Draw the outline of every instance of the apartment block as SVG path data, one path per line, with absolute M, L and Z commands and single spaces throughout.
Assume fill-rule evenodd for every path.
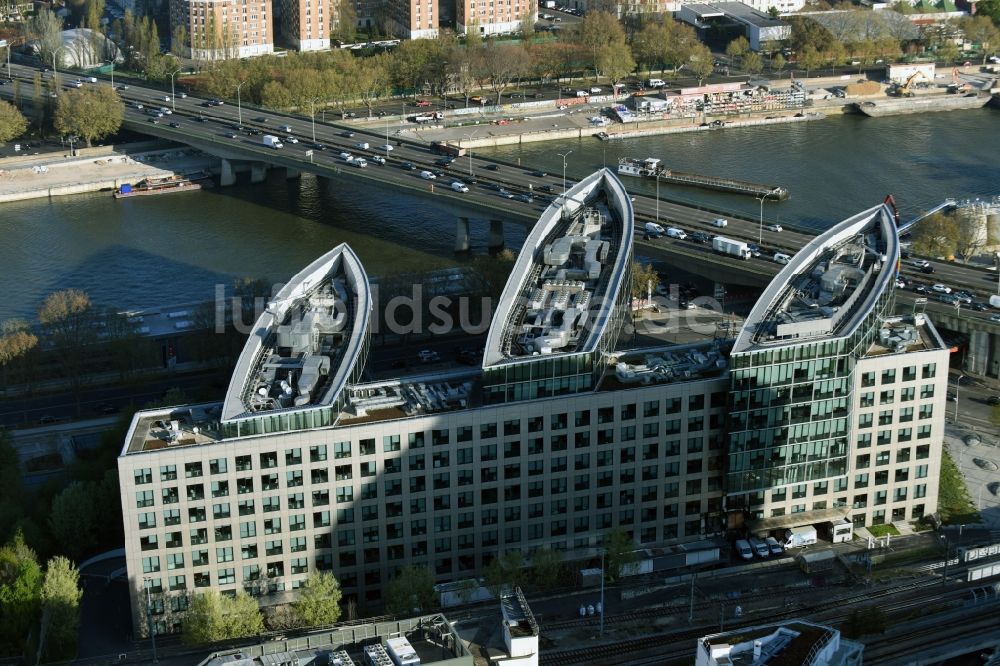
M 405 39 L 417 39 L 436 38 L 438 34 L 439 5 L 438 0 L 388 0 L 387 4 L 388 22 L 398 37 Z
M 492 35 L 512 33 L 520 30 L 523 21 L 527 16 L 533 22 L 537 21 L 538 11 L 538 0 L 456 0 L 456 31 L 460 34 L 466 34 L 470 30 L 477 30 L 482 35 Z
M 281 0 L 281 25 L 283 38 L 300 51 L 308 51 L 328 49 L 330 45 L 331 6 L 328 0 Z
M 363 609 L 378 609 L 385 584 L 405 565 L 427 566 L 441 582 L 477 577 L 493 557 L 508 551 L 562 550 L 571 558 L 593 558 L 609 529 L 621 528 L 643 546 L 663 546 L 721 535 L 728 527 L 767 532 L 846 517 L 858 525 L 919 518 L 935 511 L 948 353 L 927 318 L 891 316 L 898 242 L 888 209 L 876 207 L 844 221 L 806 246 L 768 287 L 735 341 L 707 337 L 693 344 L 628 343 L 633 221 L 630 198 L 614 173 L 604 168 L 585 178 L 546 209 L 526 239 L 497 307 L 479 367 L 430 362 L 396 375 L 369 362 L 372 297 L 362 263 L 346 244 L 329 251 L 292 278 L 270 302 L 239 358 L 223 402 L 137 412 L 118 460 L 134 630 L 144 632 L 147 597 L 158 633 L 177 631 L 191 594 L 208 589 L 250 592 L 266 603 L 286 602 L 312 571 L 332 571 Z
M 273 52 L 272 9 L 272 0 L 170 0 L 169 9 L 171 33 L 179 26 L 185 26 L 188 41 L 182 46 L 185 56 L 198 60 L 217 60 L 265 55 Z

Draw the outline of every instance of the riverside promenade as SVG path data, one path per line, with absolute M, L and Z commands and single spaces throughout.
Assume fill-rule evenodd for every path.
M 113 190 L 125 183 L 134 183 L 145 178 L 155 178 L 186 174 L 217 167 L 217 159 L 188 147 L 180 147 L 132 150 L 128 145 L 97 149 L 81 149 L 75 157 L 62 152 L 28 156 L 4 158 L 0 163 L 0 203 L 108 190 Z

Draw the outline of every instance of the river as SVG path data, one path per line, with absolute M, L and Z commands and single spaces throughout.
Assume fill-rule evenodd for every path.
M 11 203 L 0 205 L 0 318 L 31 316 L 47 292 L 72 286 L 89 292 L 96 303 L 134 308 L 208 300 L 214 296 L 216 284 L 231 284 L 235 277 L 261 277 L 280 282 L 340 241 L 351 243 L 372 275 L 447 267 L 461 260 L 453 252 L 454 217 L 424 201 L 373 188 L 331 189 L 310 177 L 286 182 L 278 169 L 261 185 L 246 184 L 180 195 L 116 201 L 106 193 Z M 948 198 L 988 198 L 1000 193 L 1000 112 L 983 110 L 871 119 L 849 115 L 810 122 L 670 135 L 607 143 L 591 139 L 477 151 L 561 175 L 563 154 L 568 150 L 567 174 L 578 177 L 604 164 L 615 165 L 619 157 L 659 157 L 670 168 L 784 186 L 792 192 L 789 201 L 763 203 L 764 219 L 822 229 L 893 194 L 905 220 Z M 758 200 L 661 184 L 662 197 L 711 204 L 723 211 L 755 217 L 760 213 Z M 522 225 L 508 225 L 507 243 L 517 248 L 526 234 Z M 484 249 L 488 225 L 474 225 L 473 246 Z M 627 179 L 628 188 L 653 194 L 655 183 Z

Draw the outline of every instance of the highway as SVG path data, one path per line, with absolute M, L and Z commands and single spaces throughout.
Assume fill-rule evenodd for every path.
M 341 124 L 314 122 L 308 117 L 225 104 L 213 105 L 205 98 L 192 95 L 171 99 L 168 92 L 129 81 L 126 89 L 119 80 L 117 86 L 125 104 L 125 125 L 132 130 L 193 145 L 233 159 L 259 161 L 345 179 L 352 177 L 376 186 L 388 185 L 438 200 L 444 207 L 475 211 L 483 217 L 532 225 L 547 205 L 563 190 L 562 174 L 546 174 L 530 168 L 468 154 L 447 165 L 424 145 L 394 137 L 392 124 L 383 132 Z M 638 242 L 641 253 L 661 254 L 685 270 L 713 278 L 712 265 L 723 265 L 747 277 L 750 284 L 764 285 L 782 267 L 771 259 L 776 251 L 792 254 L 814 236 L 787 228 L 780 232 L 768 230 L 757 221 L 729 218 L 729 225 L 722 230 L 710 224 L 719 214 L 639 194 L 634 197 L 638 236 L 642 235 L 646 221 L 657 221 L 664 226 L 677 226 L 688 232 L 688 239 L 649 239 Z M 971 291 L 976 302 L 986 304 L 990 295 L 997 292 L 997 273 L 983 268 L 933 261 L 934 274 L 923 274 L 904 261 L 901 271 L 909 286 L 897 291 L 898 301 L 909 306 L 916 297 L 927 296 L 926 312 L 955 314 L 955 306 L 940 302 L 938 293 L 914 294 L 911 283 L 929 286 L 938 283 Z M 709 242 L 696 242 L 691 235 L 693 230 L 761 244 L 761 256 L 745 262 L 712 253 Z M 966 306 L 960 314 L 981 329 L 1000 330 L 989 318 L 999 310 L 974 311 Z M 11 74 L 22 81 L 22 96 L 28 91 L 37 69 L 21 65 L 11 65 Z M 264 146 L 262 136 L 268 134 L 279 136 L 285 145 L 280 150 Z M 344 152 L 367 159 L 367 168 L 354 167 L 340 155 Z M 63 71 L 58 75 L 65 90 L 73 87 L 77 75 Z M 469 193 L 455 192 L 450 186 L 457 179 L 469 184 Z M 148 111 L 162 107 L 173 112 L 154 119 Z M 0 86 L 0 96 L 12 96 L 12 86 Z M 423 171 L 437 172 L 434 180 L 421 177 Z M 107 78 L 83 85 L 111 85 Z M 384 166 L 374 158 L 385 158 Z M 567 188 L 575 181 L 567 178 Z

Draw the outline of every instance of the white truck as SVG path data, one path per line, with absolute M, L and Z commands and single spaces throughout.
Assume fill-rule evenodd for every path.
M 644 228 L 646 234 L 653 238 L 657 238 L 665 234 L 664 228 L 660 225 L 656 223 L 652 222 L 646 222 Z
M 992 307 L 1000 309 L 1000 295 L 991 295 L 989 299 L 989 303 Z
M 279 137 L 272 135 L 263 135 L 262 139 L 263 145 L 267 146 L 273 149 L 279 149 L 283 148 L 283 144 L 279 138 Z
M 796 548 L 816 544 L 817 542 L 817 532 L 814 526 L 802 526 L 788 529 L 785 533 L 785 548 Z
M 436 120 L 440 120 L 444 116 L 439 112 L 435 112 L 431 113 L 425 113 L 416 115 L 411 117 L 410 120 L 417 123 L 425 123 L 432 122 Z
M 747 243 L 730 239 L 720 236 L 715 236 L 712 241 L 713 250 L 717 253 L 737 257 L 746 260 L 751 257 L 751 252 Z

